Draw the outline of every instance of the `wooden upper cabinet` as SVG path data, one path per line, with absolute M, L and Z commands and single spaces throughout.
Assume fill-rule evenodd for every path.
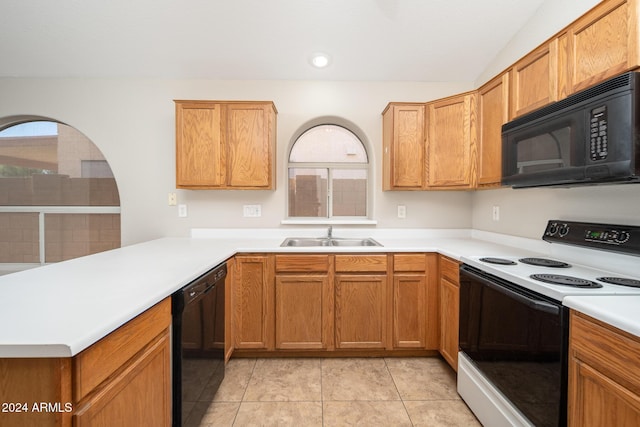
M 227 184 L 231 187 L 242 188 L 262 188 L 269 189 L 273 188 L 275 163 L 275 108 L 272 103 L 251 103 L 237 104 L 227 104 L 227 156 L 226 163 L 228 174 Z
M 425 182 L 425 128 L 424 124 L 425 110 L 425 104 L 390 103 L 383 113 L 383 190 L 418 190 L 423 189 Z
M 476 182 L 476 151 L 477 147 L 476 114 L 476 93 L 466 93 L 427 104 L 428 112 L 427 164 L 428 178 L 428 188 L 457 189 L 469 189 L 474 187 Z
M 511 91 L 511 117 L 516 117 L 558 100 L 558 39 L 553 39 L 530 53 L 516 63 L 512 68 Z
M 222 105 L 213 103 L 176 101 L 176 183 L 178 188 L 186 188 L 203 186 L 216 187 L 223 186 L 225 173 L 223 161 L 221 115 Z
M 275 189 L 276 108 L 272 102 L 181 101 L 176 101 L 176 188 L 199 189 Z
M 479 113 L 478 134 L 478 187 L 500 186 L 502 171 L 502 144 L 501 131 L 502 125 L 509 120 L 509 73 L 504 73 L 481 87 L 478 91 L 478 105 Z
M 559 36 L 561 42 L 559 70 L 564 73 L 561 77 L 560 96 L 565 97 L 570 94 L 600 82 L 606 79 L 638 67 L 640 65 L 638 36 L 638 0 L 609 0 L 600 3 L 568 27 L 566 32 Z

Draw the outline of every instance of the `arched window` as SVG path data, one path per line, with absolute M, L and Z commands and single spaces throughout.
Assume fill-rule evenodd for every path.
M 365 147 L 356 134 L 342 126 L 331 124 L 322 124 L 307 129 L 296 139 L 290 151 L 288 165 L 288 217 L 293 218 L 364 218 L 368 217 L 367 206 L 369 161 Z
M 52 262 L 56 262 L 115 248 L 121 246 L 120 225 L 120 202 L 118 189 L 111 168 L 98 148 L 85 136 L 73 127 L 53 121 L 36 119 L 22 120 L 2 119 L 0 126 L 0 274 Z

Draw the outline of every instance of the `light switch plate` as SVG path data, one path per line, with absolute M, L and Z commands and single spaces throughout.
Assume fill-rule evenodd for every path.
M 172 192 L 171 192 L 169 193 L 168 194 L 168 205 L 171 206 L 176 206 L 177 204 L 177 197 L 176 193 Z
M 178 216 L 182 218 L 187 217 L 187 205 L 185 204 L 181 204 L 179 205 L 178 206 Z

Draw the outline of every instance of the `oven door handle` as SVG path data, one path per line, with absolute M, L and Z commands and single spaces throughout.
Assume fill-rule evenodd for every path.
M 463 267 L 460 267 L 464 274 L 469 275 L 492 289 L 520 302 L 536 310 L 548 313 L 554 315 L 558 315 L 560 311 L 560 307 L 556 305 L 540 300 L 534 299 L 505 287 L 478 274 Z

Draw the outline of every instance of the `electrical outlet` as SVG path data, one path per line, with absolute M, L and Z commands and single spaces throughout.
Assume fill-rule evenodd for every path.
M 182 218 L 187 217 L 187 205 L 185 204 L 181 204 L 179 205 L 178 206 L 178 216 Z
M 402 218 L 402 219 L 406 218 L 406 206 L 404 205 L 398 205 L 397 208 L 397 214 L 398 218 Z
M 177 197 L 176 193 L 168 193 L 168 205 L 171 206 L 176 206 L 177 204 Z
M 243 216 L 246 217 L 261 217 L 261 205 L 257 204 L 259 205 L 244 205 L 243 208 Z
M 499 221 L 500 219 L 500 207 L 496 205 L 495 204 L 492 208 L 492 217 L 493 221 Z

